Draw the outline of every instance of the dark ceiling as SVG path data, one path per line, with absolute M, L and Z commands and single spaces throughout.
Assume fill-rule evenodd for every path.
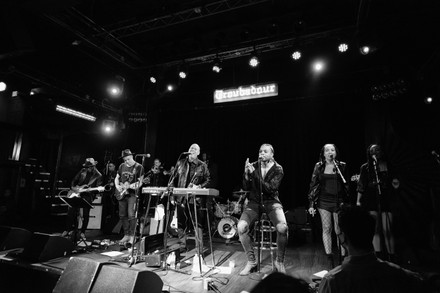
M 439 36 L 438 32 L 439 18 L 435 14 L 436 8 L 435 1 L 399 1 L 357 0 L 326 1 L 308 0 L 237 0 L 233 1 L 193 0 L 160 0 L 156 1 L 134 0 L 63 0 L 7 0 L 1 12 L 0 78 L 8 80 L 27 91 L 29 87 L 41 89 L 41 94 L 55 95 L 109 112 L 119 112 L 120 102 L 108 98 L 105 87 L 108 81 L 118 75 L 125 77 L 127 93 L 131 99 L 148 97 L 148 78 L 150 73 L 157 73 L 166 76 L 164 72 L 174 70 L 183 63 L 187 64 L 192 72 L 199 72 L 199 85 L 210 71 L 209 64 L 217 57 L 223 60 L 225 66 L 234 67 L 234 71 L 229 71 L 232 77 L 223 76 L 225 86 L 235 83 L 237 67 L 255 49 L 274 65 L 269 71 L 284 71 L 285 63 L 293 62 L 286 57 L 293 48 L 303 48 L 315 52 L 335 45 L 340 41 L 347 41 L 352 49 L 367 40 L 373 42 L 381 53 L 378 58 L 360 62 L 361 55 L 355 50 L 351 51 L 352 57 L 345 62 L 349 64 L 341 69 L 341 83 L 347 83 L 346 78 L 356 72 L 371 71 L 374 67 L 382 70 L 407 71 L 426 79 L 435 79 L 439 73 L 434 64 L 438 64 Z M 282 77 L 269 74 L 267 78 L 274 80 Z

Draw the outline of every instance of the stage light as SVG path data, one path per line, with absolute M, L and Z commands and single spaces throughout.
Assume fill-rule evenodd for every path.
M 324 62 L 320 61 L 315 61 L 313 64 L 313 70 L 316 72 L 321 72 L 325 67 L 325 66 Z
M 297 51 L 293 52 L 291 56 L 293 60 L 299 60 L 301 57 L 301 53 L 300 51 Z
M 215 58 L 213 65 L 212 70 L 213 71 L 217 73 L 218 73 L 222 70 L 221 63 L 220 59 L 219 58 Z
M 154 76 L 150 76 L 149 80 L 151 80 L 149 81 L 154 84 L 158 81 L 157 80 Z
M 179 76 L 181 79 L 185 79 L 187 77 L 187 73 L 185 71 L 181 70 L 180 72 L 179 70 Z
M 5 82 L 0 82 L 0 92 L 2 92 L 6 90 L 7 86 Z
M 172 92 L 174 90 L 174 86 L 170 84 L 168 85 L 167 86 L 167 91 Z
M 103 132 L 107 134 L 111 134 L 115 132 L 116 128 L 116 121 L 112 120 L 106 120 L 108 119 L 104 120 L 103 119 L 102 128 Z
M 434 99 L 430 96 L 428 96 L 424 98 L 425 105 L 426 104 L 432 104 L 433 100 Z
M 117 75 L 108 88 L 108 91 L 112 97 L 118 97 L 122 95 L 124 88 L 125 80 L 126 79 L 121 76 Z
M 63 106 L 59 105 L 56 106 L 56 111 L 60 112 L 80 118 L 94 122 L 95 120 L 96 122 L 96 117 L 95 117 L 91 115 L 80 112 Z
M 348 49 L 348 44 L 344 43 L 341 43 L 338 47 L 339 52 L 340 52 L 342 53 L 347 51 Z
M 253 55 L 249 60 L 249 65 L 252 67 L 257 67 L 259 64 L 259 60 L 257 56 L 255 55 Z
M 368 46 L 365 45 L 360 47 L 360 52 L 362 55 L 366 55 L 370 53 L 371 48 Z

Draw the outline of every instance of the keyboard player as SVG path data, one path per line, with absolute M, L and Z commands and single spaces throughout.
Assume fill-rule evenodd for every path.
M 209 188 L 210 180 L 210 175 L 207 164 L 197 158 L 200 153 L 200 148 L 198 144 L 194 143 L 190 147 L 188 151 L 188 155 L 184 158 L 178 161 L 176 165 L 175 177 L 171 184 L 172 187 L 183 188 Z M 181 236 L 186 236 L 187 233 L 194 228 L 192 224 L 191 217 L 194 221 L 194 203 L 193 198 L 190 198 L 188 203 L 184 196 L 175 196 L 174 199 L 177 210 L 178 226 Z M 207 223 L 205 208 L 209 208 L 210 204 L 210 198 L 206 196 L 201 196 L 196 198 L 196 206 L 198 227 L 194 231 L 198 239 L 200 253 L 203 253 L 203 227 L 205 227 Z

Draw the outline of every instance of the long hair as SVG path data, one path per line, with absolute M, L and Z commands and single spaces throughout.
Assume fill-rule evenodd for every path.
M 319 161 L 323 164 L 325 165 L 325 155 L 324 157 L 325 146 L 330 145 L 332 145 L 335 149 L 336 154 L 335 155 L 335 160 L 339 153 L 339 151 L 336 145 L 332 143 L 327 143 L 323 145 L 320 151 L 319 157 Z

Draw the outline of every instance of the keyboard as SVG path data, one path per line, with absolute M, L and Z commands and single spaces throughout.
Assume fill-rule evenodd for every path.
M 212 196 L 214 197 L 219 196 L 219 192 L 217 189 L 203 188 L 171 188 L 173 192 L 173 195 L 182 195 L 191 194 L 208 196 Z M 164 192 L 167 191 L 168 187 L 143 187 L 142 189 L 142 193 L 149 194 L 159 194 Z

